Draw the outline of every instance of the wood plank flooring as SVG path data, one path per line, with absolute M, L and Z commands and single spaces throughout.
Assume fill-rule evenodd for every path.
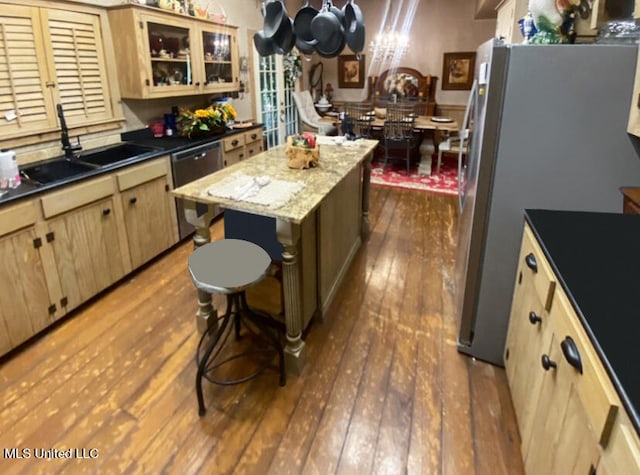
M 196 295 L 185 266 L 193 244 L 182 243 L 74 313 L 68 318 L 0 363 L 0 448 L 0 474 L 18 473 L 265 474 L 521 474 L 520 442 L 504 370 L 460 355 L 455 347 L 457 323 L 453 314 L 453 275 L 457 216 L 455 198 L 374 186 L 371 197 L 372 236 L 359 252 L 324 320 L 313 322 L 307 337 L 308 363 L 300 377 L 289 376 L 285 387 L 278 387 L 276 371 L 269 370 L 250 383 L 229 387 L 204 384 L 208 413 L 199 419 L 194 388 L 195 371 L 194 352 L 198 338 L 195 328 Z M 36 458 L 36 451 L 72 448 L 88 458 Z M 7 459 L 6 448 L 30 449 L 31 458 Z M 223 237 L 220 221 L 212 226 L 214 239 Z

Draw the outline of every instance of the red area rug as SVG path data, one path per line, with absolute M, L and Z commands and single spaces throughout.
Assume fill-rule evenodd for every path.
M 439 175 L 435 173 L 437 155 L 432 160 L 432 175 L 420 175 L 416 166 L 412 166 L 411 174 L 407 177 L 406 164 L 400 161 L 389 163 L 386 168 L 386 172 L 383 173 L 382 164 L 374 162 L 372 166 L 371 183 L 377 185 L 396 187 L 417 190 L 446 195 L 455 196 L 458 194 L 457 165 L 457 160 L 448 160 L 444 156 Z

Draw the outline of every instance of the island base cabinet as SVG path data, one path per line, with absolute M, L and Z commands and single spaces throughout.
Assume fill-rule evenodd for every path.
M 0 237 L 0 300 L 0 355 L 8 352 L 54 321 L 55 312 L 49 294 L 44 273 L 44 268 L 40 253 L 41 243 L 33 227 Z
M 68 312 L 124 276 L 126 272 L 119 241 L 113 198 L 111 197 L 59 216 L 49 221 L 50 237 L 63 294 L 62 301 Z

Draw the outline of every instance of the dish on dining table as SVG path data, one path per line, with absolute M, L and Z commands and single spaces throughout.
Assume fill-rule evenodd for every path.
M 432 122 L 441 123 L 448 123 L 453 122 L 453 119 L 448 117 L 439 116 L 435 116 L 430 119 Z

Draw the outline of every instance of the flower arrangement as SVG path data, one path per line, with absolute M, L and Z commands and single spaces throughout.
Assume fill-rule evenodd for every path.
M 227 122 L 236 119 L 237 113 L 230 103 L 224 103 L 217 103 L 205 109 L 185 110 L 180 110 L 179 121 L 182 135 L 190 138 L 194 135 L 204 135 L 219 132 L 226 128 Z

